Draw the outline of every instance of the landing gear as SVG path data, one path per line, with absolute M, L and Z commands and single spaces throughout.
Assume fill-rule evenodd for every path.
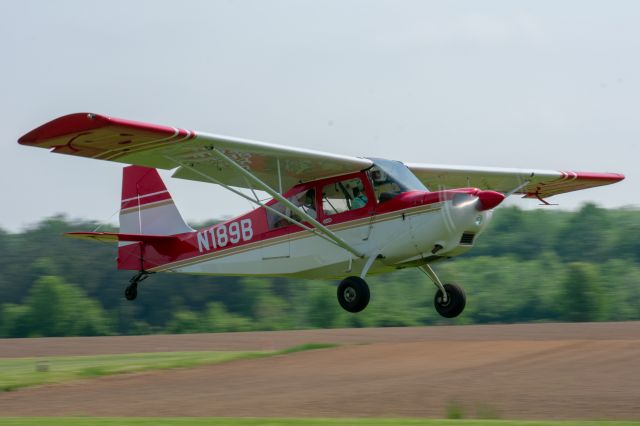
M 351 313 L 356 313 L 365 309 L 369 302 L 370 298 L 370 293 L 369 288 L 365 280 L 356 276 L 351 276 L 344 279 L 339 285 L 337 291 L 337 298 L 342 308 Z
M 125 288 L 125 298 L 128 300 L 135 300 L 137 296 L 137 282 L 131 284 Z
M 434 298 L 434 304 L 437 312 L 442 316 L 446 318 L 452 318 L 456 317 L 462 313 L 466 304 L 466 296 L 463 289 L 459 285 L 450 283 L 448 284 L 443 284 L 429 265 L 424 265 L 418 268 L 429 277 L 438 288 Z
M 130 283 L 125 289 L 124 295 L 126 299 L 131 301 L 136 299 L 137 295 L 137 291 L 138 283 L 144 280 L 149 277 L 151 273 L 150 273 L 143 270 L 138 272 L 135 276 L 130 279 Z
M 443 292 L 440 290 L 437 291 L 434 298 L 434 304 L 437 312 L 442 316 L 446 318 L 453 318 L 462 313 L 466 304 L 466 296 L 463 289 L 456 284 L 443 284 L 447 298 L 443 297 Z

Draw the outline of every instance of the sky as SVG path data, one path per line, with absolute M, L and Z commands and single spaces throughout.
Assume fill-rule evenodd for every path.
M 575 209 L 589 200 L 606 207 L 638 206 L 640 119 L 640 2 L 630 1 L 418 1 L 398 0 L 326 1 L 111 1 L 107 2 L 7 0 L 0 2 L 0 143 L 2 203 L 0 227 L 13 233 L 55 214 L 115 223 L 119 206 L 122 164 L 58 155 L 16 144 L 21 135 L 51 119 L 73 112 L 88 112 L 354 156 L 379 157 L 414 162 L 625 173 L 623 183 L 554 197 L 560 208 Z M 251 208 L 248 202 L 212 184 L 169 179 L 170 172 L 160 172 L 186 220 L 195 221 L 232 216 Z M 511 198 L 509 202 L 526 208 L 539 208 L 536 201 Z

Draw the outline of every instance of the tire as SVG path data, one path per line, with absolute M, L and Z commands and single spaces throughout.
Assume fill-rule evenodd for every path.
M 446 305 L 442 303 L 442 294 L 441 289 L 437 291 L 434 298 L 434 304 L 437 312 L 442 316 L 446 318 L 455 318 L 463 312 L 466 304 L 466 296 L 463 288 L 456 284 L 443 284 L 448 298 Z
M 355 313 L 362 311 L 368 305 L 370 298 L 370 292 L 366 281 L 359 277 L 351 276 L 344 279 L 339 285 L 337 289 L 337 296 L 340 306 L 348 312 Z
M 137 296 L 137 284 L 136 286 L 132 285 L 130 285 L 126 287 L 125 292 L 125 298 L 130 301 L 135 300 Z

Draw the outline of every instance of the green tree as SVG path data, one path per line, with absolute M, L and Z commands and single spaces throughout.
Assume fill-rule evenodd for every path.
M 625 259 L 613 259 L 599 266 L 598 271 L 600 279 L 606 280 L 606 288 L 604 292 L 604 311 L 603 319 L 611 321 L 637 320 L 640 316 L 640 285 L 639 281 L 640 273 L 640 265 L 629 260 Z
M 23 337 L 29 334 L 29 328 L 25 320 L 28 309 L 25 305 L 5 304 L 0 307 L 0 337 Z
M 280 330 L 290 328 L 292 327 L 291 319 L 288 315 L 289 311 L 289 306 L 285 300 L 268 292 L 264 291 L 259 294 L 259 296 L 254 306 L 254 316 L 259 328 L 265 330 Z
M 619 256 L 636 262 L 640 262 L 640 221 L 637 212 L 633 211 L 627 211 L 623 210 L 618 212 L 613 220 L 617 225 L 610 230 L 615 235 L 610 249 L 619 254 Z
M 249 331 L 255 328 L 250 319 L 242 316 L 229 313 L 223 304 L 219 302 L 212 302 L 207 305 L 207 307 L 203 313 L 201 322 L 203 330 L 209 332 L 230 332 Z
M 197 333 L 202 332 L 203 328 L 200 319 L 196 313 L 188 310 L 180 310 L 175 313 L 167 325 L 166 332 L 178 334 Z
M 28 334 L 34 336 L 58 336 L 99 335 L 108 334 L 110 329 L 105 313 L 97 302 L 88 298 L 81 290 L 74 286 L 65 283 L 61 278 L 54 276 L 44 276 L 39 278 L 29 292 L 25 303 L 27 310 L 24 316 L 24 320 L 28 330 Z
M 314 281 L 305 286 L 308 290 L 304 293 L 304 297 L 299 297 L 295 304 L 304 306 L 305 315 L 304 320 L 305 325 L 315 328 L 331 328 L 340 326 L 342 313 L 340 307 L 337 302 L 335 292 L 335 286 L 330 286 L 325 283 Z
M 431 299 L 431 295 L 435 292 L 435 288 L 425 275 L 415 270 L 410 270 L 381 276 L 370 280 L 371 301 L 373 301 L 361 315 L 351 316 L 350 321 L 358 317 L 360 324 L 351 322 L 355 326 L 395 327 L 419 325 L 424 314 L 425 299 Z
M 161 332 L 229 331 L 321 327 L 358 327 L 427 324 L 488 323 L 561 320 L 640 320 L 640 211 L 632 209 L 605 210 L 589 203 L 575 213 L 549 208 L 530 210 L 498 208 L 485 234 L 478 238 L 474 249 L 461 257 L 434 265 L 444 281 L 461 283 L 469 297 L 465 312 L 455 320 L 443 319 L 432 308 L 435 288 L 425 276 L 413 268 L 382 275 L 366 277 L 371 287 L 371 303 L 365 311 L 355 314 L 344 312 L 337 303 L 335 293 L 338 280 L 311 280 L 274 278 L 212 277 L 174 274 L 156 274 L 142 284 L 138 299 L 132 303 L 123 299 L 123 290 L 133 272 L 115 270 L 116 246 L 63 238 L 63 232 L 92 230 L 97 224 L 90 221 L 78 221 L 59 216 L 44 220 L 18 233 L 0 232 L 0 336 L 82 335 L 87 334 L 135 334 Z M 580 260 L 589 264 L 583 277 L 567 263 Z
M 556 243 L 556 250 L 565 260 L 570 261 L 600 262 L 607 257 L 607 252 L 610 248 L 610 242 L 614 236 L 610 228 L 610 222 L 605 210 L 591 203 L 583 205 L 580 211 L 574 214 L 570 222 L 559 234 Z
M 563 283 L 560 304 L 562 308 L 561 315 L 561 319 L 568 321 L 577 322 L 596 321 L 602 319 L 603 303 L 603 296 L 600 289 L 597 277 L 597 272 L 594 266 L 586 263 L 575 262 L 568 265 L 568 270 L 566 278 Z

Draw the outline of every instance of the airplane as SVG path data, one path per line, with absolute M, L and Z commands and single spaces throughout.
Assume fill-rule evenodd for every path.
M 111 117 L 92 113 L 75 113 L 52 120 L 22 136 L 18 142 L 23 145 L 48 149 L 52 152 L 128 164 L 123 170 L 121 206 L 119 214 L 119 232 L 68 232 L 69 237 L 118 243 L 117 269 L 136 271 L 125 290 L 125 299 L 136 300 L 139 283 L 157 272 L 226 276 L 270 276 L 341 280 L 337 288 L 338 303 L 348 312 L 356 313 L 366 308 L 371 298 L 366 276 L 411 267 L 420 269 L 435 286 L 434 307 L 444 318 L 453 318 L 463 313 L 467 298 L 462 287 L 453 283 L 442 283 L 431 264 L 460 255 L 471 249 L 491 219 L 493 210 L 511 195 L 518 194 L 549 204 L 546 198 L 563 193 L 615 183 L 624 179 L 622 174 L 405 163 L 389 159 L 355 157 L 284 146 Z M 197 230 L 192 229 L 181 216 L 157 169 L 174 170 L 172 177 L 216 184 L 256 205 L 255 209 L 228 220 Z M 271 199 L 263 200 L 265 192 Z

